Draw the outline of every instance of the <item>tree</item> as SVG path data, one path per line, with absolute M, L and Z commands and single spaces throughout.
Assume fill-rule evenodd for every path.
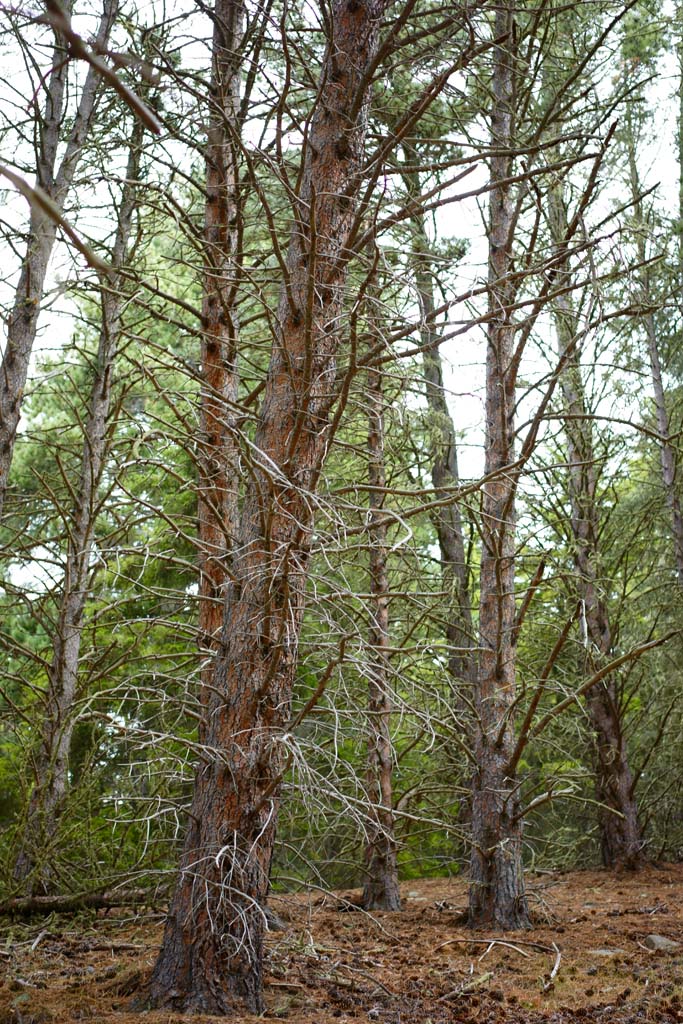
M 642 324 L 644 329 L 652 384 L 659 449 L 662 485 L 669 512 L 675 564 L 678 584 L 683 587 L 683 516 L 676 482 L 678 465 L 677 454 L 672 440 L 666 399 L 658 330 L 655 313 L 658 302 L 653 292 L 647 240 L 652 218 L 647 216 L 636 156 L 638 141 L 638 118 L 633 103 L 629 103 L 626 112 L 624 132 L 628 166 L 628 177 L 633 215 L 633 226 L 639 269 L 634 272 L 634 280 L 643 308 Z
M 58 230 L 57 217 L 62 216 L 87 139 L 93 124 L 101 78 L 98 70 L 90 65 L 64 149 L 63 127 L 66 117 L 67 80 L 71 65 L 67 40 L 58 22 L 54 28 L 55 40 L 43 111 L 37 116 L 35 150 L 36 182 L 53 204 L 50 212 L 36 202 L 31 204 L 28 237 L 21 271 L 8 321 L 7 336 L 0 374 L 0 514 L 3 507 L 25 385 L 36 333 L 48 266 Z M 105 51 L 118 11 L 118 0 L 105 0 L 95 42 L 96 49 Z M 71 13 L 70 5 L 65 8 L 67 16 Z
M 421 343 L 423 350 L 423 369 L 426 402 L 429 412 L 432 484 L 436 492 L 459 489 L 460 483 L 456 431 L 445 394 L 443 364 L 436 315 L 437 306 L 434 293 L 435 261 L 426 227 L 424 214 L 417 205 L 413 210 L 410 222 L 412 264 L 421 318 Z M 456 500 L 438 507 L 433 517 L 439 543 L 444 590 L 450 597 L 446 620 L 446 638 L 449 645 L 449 670 L 453 680 L 455 701 L 463 708 L 462 688 L 471 688 L 474 669 L 472 605 L 461 507 Z M 420 174 L 409 165 L 419 166 L 417 153 L 414 146 L 406 143 L 409 159 L 403 175 L 410 196 L 417 198 L 421 193 Z
M 485 482 L 482 499 L 479 629 L 480 641 L 479 663 L 474 689 L 475 722 L 474 737 L 475 772 L 473 782 L 470 924 L 518 929 L 529 926 L 522 865 L 522 823 L 519 788 L 509 770 L 515 745 L 512 710 L 515 700 L 515 479 L 508 470 L 514 462 L 515 328 L 511 315 L 514 298 L 511 251 L 516 214 L 511 185 L 516 85 L 516 31 L 513 3 L 500 4 L 496 12 L 494 31 L 497 44 L 494 54 L 491 89 L 492 95 L 489 219 L 488 228 L 489 258 L 488 286 L 489 320 L 487 337 L 485 439 Z
M 565 362 L 560 384 L 564 405 L 572 536 L 578 595 L 581 606 L 580 619 L 585 649 L 584 675 L 593 675 L 613 654 L 614 639 L 602 576 L 600 544 L 601 528 L 598 501 L 598 470 L 593 441 L 593 422 L 585 402 L 581 364 L 581 329 L 574 312 L 570 294 L 557 297 L 555 311 L 560 358 Z M 644 859 L 644 842 L 638 818 L 633 775 L 630 766 L 624 731 L 623 710 L 615 677 L 607 676 L 589 691 L 586 697 L 591 727 L 594 733 L 595 770 L 603 862 L 609 867 L 637 868 Z M 549 194 L 548 211 L 554 243 L 562 253 L 568 231 L 568 218 L 559 185 Z M 562 281 L 571 284 L 570 260 L 566 256 L 561 271 Z
M 370 819 L 365 850 L 365 877 L 362 900 L 365 909 L 396 911 L 401 909 L 396 858 L 392 788 L 393 751 L 391 736 L 391 714 L 389 610 L 387 523 L 383 514 L 386 486 L 384 458 L 384 395 L 381 371 L 373 368 L 368 371 L 367 395 L 368 409 L 368 442 L 369 526 L 368 530 L 370 583 L 373 602 L 370 612 L 368 682 L 368 738 L 367 789 L 370 808 Z
M 213 41 L 206 152 L 206 194 L 203 251 L 204 263 L 202 313 L 201 376 L 201 437 L 198 456 L 199 588 L 199 641 L 204 652 L 202 699 L 207 703 L 214 672 L 213 660 L 222 623 L 225 588 L 230 574 L 229 565 L 238 527 L 239 449 L 236 425 L 239 379 L 238 360 L 239 325 L 238 296 L 241 238 L 243 229 L 240 190 L 240 122 L 241 50 L 245 13 L 240 0 L 218 0 L 213 15 Z
M 262 1011 L 263 906 L 267 893 L 284 759 L 283 735 L 288 721 L 313 522 L 311 500 L 329 441 L 327 415 L 339 341 L 339 330 L 363 153 L 368 91 L 376 65 L 383 0 L 349 4 L 337 0 L 330 12 L 318 96 L 307 134 L 301 182 L 277 317 L 277 329 L 254 446 L 258 454 L 244 500 L 221 641 L 207 717 L 206 745 L 211 757 L 198 770 L 178 883 L 170 906 L 163 943 L 151 980 L 150 1001 L 191 1011 L 230 1013 L 244 1007 L 253 1013 Z
M 140 172 L 143 125 L 137 120 L 133 127 L 125 179 L 117 212 L 118 225 L 111 255 L 111 271 L 101 278 L 101 326 L 84 436 L 79 478 L 75 493 L 75 503 L 68 517 L 68 540 L 59 613 L 52 642 L 53 653 L 48 672 L 48 682 L 40 744 L 35 759 L 35 781 L 20 849 L 14 867 L 14 877 L 31 896 L 37 889 L 48 893 L 54 882 L 51 873 L 51 850 L 68 789 L 69 756 L 76 719 L 80 652 L 86 602 L 92 585 L 93 570 L 92 559 L 95 528 L 100 506 L 98 491 L 111 438 L 108 420 L 115 377 L 115 363 L 120 342 L 122 313 L 127 302 L 125 273 L 129 255 L 128 251 L 137 198 L 136 187 Z

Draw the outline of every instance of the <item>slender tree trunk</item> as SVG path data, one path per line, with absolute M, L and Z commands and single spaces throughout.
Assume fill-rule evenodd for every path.
M 652 299 L 648 267 L 646 266 L 647 248 L 645 233 L 647 221 L 641 197 L 641 188 L 636 157 L 636 142 L 633 113 L 628 105 L 626 119 L 629 174 L 633 212 L 636 222 L 636 248 L 641 267 L 637 273 L 641 300 L 648 310 L 643 316 L 654 396 L 656 420 L 659 437 L 660 460 L 662 483 L 671 521 L 672 535 L 678 585 L 683 587 L 683 516 L 676 486 L 677 464 L 676 453 L 670 437 L 669 419 L 666 404 L 655 317 L 651 310 Z
M 370 493 L 369 552 L 371 590 L 374 606 L 370 626 L 370 644 L 372 663 L 369 667 L 368 736 L 367 780 L 370 817 L 365 855 L 366 876 L 363 891 L 363 906 L 369 910 L 397 911 L 401 909 L 396 856 L 392 787 L 392 744 L 390 728 L 392 707 L 390 677 L 389 630 L 389 608 L 387 566 L 387 528 L 383 513 L 385 477 L 384 434 L 384 397 L 381 371 L 372 369 L 368 374 L 367 398 L 369 414 L 368 447 Z
M 425 382 L 425 394 L 430 415 L 431 470 L 432 484 L 436 490 L 455 489 L 460 485 L 456 432 L 445 395 L 442 363 L 435 317 L 436 307 L 433 282 L 434 264 L 423 212 L 419 211 L 411 216 L 412 259 L 421 319 L 421 341 L 423 348 L 423 371 Z M 463 686 L 471 688 L 475 668 L 471 600 L 461 511 L 457 502 L 441 507 L 435 514 L 434 523 L 439 541 L 443 589 L 449 596 L 447 615 L 446 636 L 449 648 L 449 671 L 456 687 L 456 700 Z M 410 194 L 418 198 L 421 190 L 418 172 L 406 170 L 403 176 Z M 465 702 L 458 701 L 466 723 L 469 718 Z M 417 155 L 411 151 L 411 158 L 417 161 Z
M 135 183 L 139 175 L 142 126 L 137 120 L 134 125 L 124 186 L 118 211 L 118 224 L 111 260 L 113 272 L 102 281 L 102 322 L 88 415 L 86 423 L 76 504 L 72 511 L 66 557 L 61 604 L 53 642 L 53 651 L 49 672 L 41 744 L 35 761 L 35 778 L 22 845 L 14 867 L 14 877 L 31 896 L 37 889 L 46 894 L 51 886 L 51 852 L 69 786 L 69 752 L 76 719 L 75 708 L 85 604 L 92 585 L 91 558 L 95 525 L 99 509 L 98 490 L 108 447 L 107 433 L 116 355 L 119 343 L 121 318 L 125 302 L 125 280 L 119 271 L 125 266 L 136 197 Z
M 676 44 L 675 45 L 678 68 L 678 79 L 677 83 L 678 95 L 677 140 L 678 174 L 678 224 L 677 228 L 678 242 L 678 275 L 679 287 L 683 287 L 683 4 L 677 2 L 674 19 Z
M 206 707 L 214 673 L 214 659 L 222 625 L 226 583 L 229 578 L 230 557 L 238 524 L 239 457 L 235 418 L 239 382 L 238 361 L 239 327 L 237 301 L 242 225 L 239 191 L 239 141 L 241 52 L 244 17 L 243 0 L 217 0 L 214 13 L 212 73 L 206 155 L 206 188 L 201 359 L 201 445 L 199 455 L 199 636 L 204 656 L 201 675 L 203 703 Z
M 224 625 L 208 712 L 205 745 L 214 753 L 198 768 L 179 880 L 170 906 L 162 947 L 151 979 L 150 1002 L 193 1012 L 220 1013 L 261 1012 L 264 915 L 282 775 L 286 767 L 287 728 L 304 602 L 312 527 L 313 496 L 329 442 L 328 404 L 334 385 L 349 254 L 346 245 L 355 214 L 364 143 L 369 70 L 377 52 L 380 17 L 386 0 L 337 0 L 329 13 L 330 38 L 323 63 L 316 108 L 309 127 L 301 183 L 278 313 L 278 325 L 253 451 L 257 454 L 245 498 L 233 560 L 234 580 L 228 588 Z
M 565 425 L 575 563 L 582 609 L 582 626 L 586 651 L 584 670 L 590 676 L 612 655 L 612 633 L 607 605 L 600 585 L 600 528 L 592 421 L 588 418 L 582 380 L 580 352 L 576 344 L 576 323 L 569 294 L 558 297 L 555 307 L 555 317 L 561 358 L 566 360 L 560 383 L 566 414 Z M 643 837 L 639 826 L 633 779 L 622 725 L 623 715 L 615 679 L 610 676 L 590 690 L 586 699 L 594 740 L 596 796 L 600 804 L 599 819 L 603 862 L 610 867 L 637 868 L 643 861 Z M 556 187 L 549 192 L 548 208 L 555 245 L 563 246 L 567 228 L 566 210 L 560 188 Z M 565 281 L 570 281 L 571 271 L 567 261 L 562 271 Z
M 7 339 L 0 372 L 0 515 L 2 513 L 25 385 L 38 322 L 48 265 L 57 232 L 55 220 L 32 204 L 26 253 L 8 322 Z M 51 73 L 48 80 L 44 110 L 37 127 L 36 156 L 36 181 L 50 197 L 59 212 L 63 212 L 87 135 L 91 129 L 100 79 L 99 72 L 89 67 L 73 123 L 60 164 L 56 170 L 65 112 L 65 97 L 69 64 L 67 45 L 62 35 L 56 31 Z M 105 49 L 118 9 L 118 0 L 105 0 L 95 43 L 96 51 Z M 68 2 L 65 9 L 70 13 L 71 6 Z
M 482 498 L 482 548 L 480 578 L 480 650 L 478 672 L 474 688 L 474 750 L 477 766 L 473 780 L 471 881 L 469 911 L 470 924 L 475 927 L 523 928 L 529 925 L 522 864 L 522 824 L 519 791 L 511 766 L 515 743 L 512 707 L 515 699 L 516 667 L 514 554 L 515 550 L 515 476 L 502 472 L 484 486 Z M 493 474 L 514 463 L 514 416 L 515 390 L 513 358 L 515 332 L 510 310 L 514 295 L 511 248 L 515 219 L 515 207 L 509 182 L 512 164 L 510 153 L 514 137 L 515 27 L 511 2 L 497 6 L 494 35 L 503 41 L 495 48 L 492 88 L 492 148 L 497 154 L 490 158 L 491 186 L 488 233 L 489 249 L 489 322 L 486 369 L 485 474 Z

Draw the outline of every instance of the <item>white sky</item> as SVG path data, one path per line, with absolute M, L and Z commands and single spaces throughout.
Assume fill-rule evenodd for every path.
M 483 469 L 482 447 L 484 333 L 482 328 L 477 327 L 442 347 L 450 405 L 457 428 L 463 433 L 459 454 L 461 474 L 468 478 L 479 476 Z M 641 160 L 641 173 L 646 187 L 660 181 L 656 201 L 662 209 L 676 207 L 678 200 L 678 171 L 674 141 L 677 114 L 670 98 L 676 84 L 674 60 L 670 58 L 662 64 L 661 73 L 650 90 L 656 121 L 653 125 L 652 140 Z M 437 218 L 438 230 L 442 235 L 466 237 L 470 245 L 469 253 L 457 271 L 455 289 L 462 292 L 484 279 L 486 274 L 486 243 L 482 228 L 481 200 L 473 198 L 441 209 Z M 49 308 L 42 315 L 37 351 L 60 348 L 70 337 L 74 307 L 67 296 L 52 296 L 48 302 Z M 182 53 L 185 65 L 204 66 L 208 58 L 208 44 L 196 40 L 198 15 L 181 25 L 188 41 Z M 57 245 L 51 268 L 51 287 L 58 290 L 61 279 L 72 276 L 71 257 L 63 245 Z M 16 87 L 21 68 L 3 55 L 5 75 L 0 77 L 0 103 Z M 26 205 L 9 188 L 0 195 L 4 200 L 3 216 L 16 222 L 25 215 Z M 156 0 L 136 5 L 139 22 L 152 22 L 159 19 L 160 3 Z M 82 231 L 105 235 L 110 226 L 87 217 L 82 220 Z M 468 190 L 486 182 L 486 169 L 483 164 L 463 182 Z M 169 0 L 163 7 L 167 18 L 188 9 L 188 0 Z M 97 19 L 91 14 L 74 19 L 74 26 L 87 37 Z M 548 369 L 530 349 L 524 376 Z M 0 302 L 10 299 L 12 279 L 0 282 Z M 3 146 L 8 140 L 0 139 L 0 160 L 12 166 L 12 155 Z M 0 254 L 5 271 L 14 257 L 6 250 Z M 667 0 L 663 7 L 665 13 L 671 11 L 671 1 Z M 465 316 L 465 310 L 455 310 L 456 319 Z M 605 192 L 603 203 L 609 202 L 609 191 Z

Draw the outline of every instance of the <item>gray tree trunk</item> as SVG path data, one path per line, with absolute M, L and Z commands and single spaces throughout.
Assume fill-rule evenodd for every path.
M 56 237 L 57 227 L 53 219 L 32 204 L 26 252 L 7 327 L 7 339 L 0 372 L 0 516 L 3 510 L 17 429 L 21 412 L 21 403 L 37 328 L 48 265 Z M 58 211 L 63 212 L 85 142 L 92 127 L 100 76 L 94 68 L 89 67 L 63 155 L 57 169 L 58 149 L 62 141 L 68 66 L 66 43 L 60 33 L 56 32 L 51 71 L 48 81 L 44 109 L 37 127 L 36 157 L 36 182 L 49 195 Z M 95 43 L 97 50 L 105 49 L 118 9 L 118 0 L 105 0 Z M 65 4 L 69 14 L 71 4 Z
M 417 210 L 410 219 L 413 269 L 420 311 L 425 395 L 430 416 L 431 472 L 433 488 L 441 491 L 457 488 L 460 483 L 456 432 L 445 394 L 442 361 L 435 315 L 436 305 L 434 297 L 434 260 L 425 224 L 424 212 Z M 449 671 L 454 683 L 456 703 L 465 723 L 471 728 L 467 703 L 461 699 L 463 686 L 469 699 L 475 666 L 473 649 L 475 645 L 462 516 L 458 503 L 453 502 L 438 509 L 433 516 L 439 542 L 443 590 L 449 595 L 446 624 L 446 637 L 449 648 Z M 403 175 L 409 193 L 417 198 L 421 192 L 419 174 L 407 169 Z
M 495 38 L 503 41 L 495 47 L 491 90 L 492 148 L 495 154 L 490 159 L 491 184 L 488 231 L 489 255 L 489 318 L 486 370 L 485 441 L 485 474 L 500 474 L 485 484 L 482 497 L 482 548 L 480 578 L 480 655 L 474 690 L 474 750 L 476 762 L 472 793 L 472 843 L 469 918 L 471 926 L 511 929 L 529 927 L 522 858 L 522 824 L 519 791 L 511 766 L 515 747 L 514 722 L 511 710 L 515 700 L 516 679 L 515 592 L 515 475 L 501 471 L 514 462 L 514 425 L 515 381 L 513 360 L 515 332 L 510 308 L 514 299 L 511 252 L 516 211 L 510 183 L 514 134 L 515 82 L 515 28 L 512 2 L 497 6 L 494 30 Z
M 671 440 L 658 341 L 657 327 L 652 309 L 651 287 L 648 267 L 644 265 L 647 257 L 646 227 L 647 221 L 641 197 L 641 187 L 636 156 L 636 141 L 633 114 L 629 105 L 626 118 L 629 176 L 634 215 L 636 222 L 636 248 L 641 267 L 637 273 L 641 301 L 648 310 L 643 317 L 653 389 L 659 445 L 662 484 L 670 516 L 676 573 L 679 586 L 683 587 L 683 516 L 676 486 L 677 466 L 676 452 Z
M 556 300 L 555 315 L 560 357 L 566 360 L 560 381 L 566 416 L 564 424 L 566 438 L 575 568 L 585 624 L 585 674 L 591 676 L 612 654 L 612 632 L 607 605 L 600 582 L 600 519 L 596 495 L 597 481 L 592 420 L 588 417 L 581 373 L 580 351 L 576 343 L 576 325 L 570 297 L 567 293 Z M 623 728 L 623 716 L 615 678 L 609 677 L 589 690 L 586 700 L 594 741 L 596 796 L 600 804 L 599 821 L 603 862 L 610 867 L 636 868 L 642 863 L 644 843 L 638 819 L 633 780 Z M 548 210 L 554 244 L 561 248 L 566 240 L 567 218 L 560 186 L 555 186 L 548 195 Z M 571 270 L 567 260 L 561 270 L 565 284 L 571 280 Z
M 54 637 L 40 746 L 35 761 L 35 778 L 22 845 L 14 867 L 14 877 L 29 895 L 37 891 L 48 892 L 53 881 L 50 868 L 52 847 L 69 787 L 69 754 L 76 717 L 75 706 L 78 694 L 78 674 L 85 605 L 92 586 L 91 560 L 94 531 L 99 510 L 98 489 L 108 450 L 108 428 L 115 360 L 120 338 L 121 317 L 126 302 L 124 277 L 119 271 L 125 266 L 136 197 L 135 183 L 139 175 L 142 122 L 136 122 L 133 129 L 125 182 L 118 211 L 118 225 L 111 258 L 112 272 L 102 279 L 102 319 L 94 377 L 85 429 L 76 505 L 71 511 L 61 604 Z
M 369 633 L 371 658 L 369 669 L 367 789 L 369 802 L 368 835 L 365 850 L 365 878 L 362 900 L 365 909 L 395 911 L 401 910 L 397 868 L 392 786 L 393 752 L 390 727 L 392 711 L 387 560 L 387 526 L 383 509 L 385 500 L 384 399 L 381 370 L 370 369 L 368 373 L 367 401 L 369 422 L 368 437 L 368 470 L 370 518 L 368 527 L 370 580 L 373 602 Z

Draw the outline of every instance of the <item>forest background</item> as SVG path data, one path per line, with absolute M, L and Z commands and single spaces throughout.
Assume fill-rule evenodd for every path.
M 360 886 L 365 908 L 400 909 L 398 879 L 471 872 L 470 923 L 527 927 L 524 866 L 638 866 L 682 852 L 680 630 L 683 542 L 678 465 L 681 430 L 681 280 L 683 272 L 683 8 L 654 1 L 391 3 L 370 0 L 294 6 L 278 2 L 132 6 L 105 0 L 101 16 L 52 1 L 4 9 L 2 112 L 4 358 L 0 378 L 1 616 L 0 851 L 5 904 L 133 889 L 168 893 L 172 907 L 148 999 L 196 1010 L 260 1009 L 268 889 Z M 670 158 L 653 168 L 654 135 Z

